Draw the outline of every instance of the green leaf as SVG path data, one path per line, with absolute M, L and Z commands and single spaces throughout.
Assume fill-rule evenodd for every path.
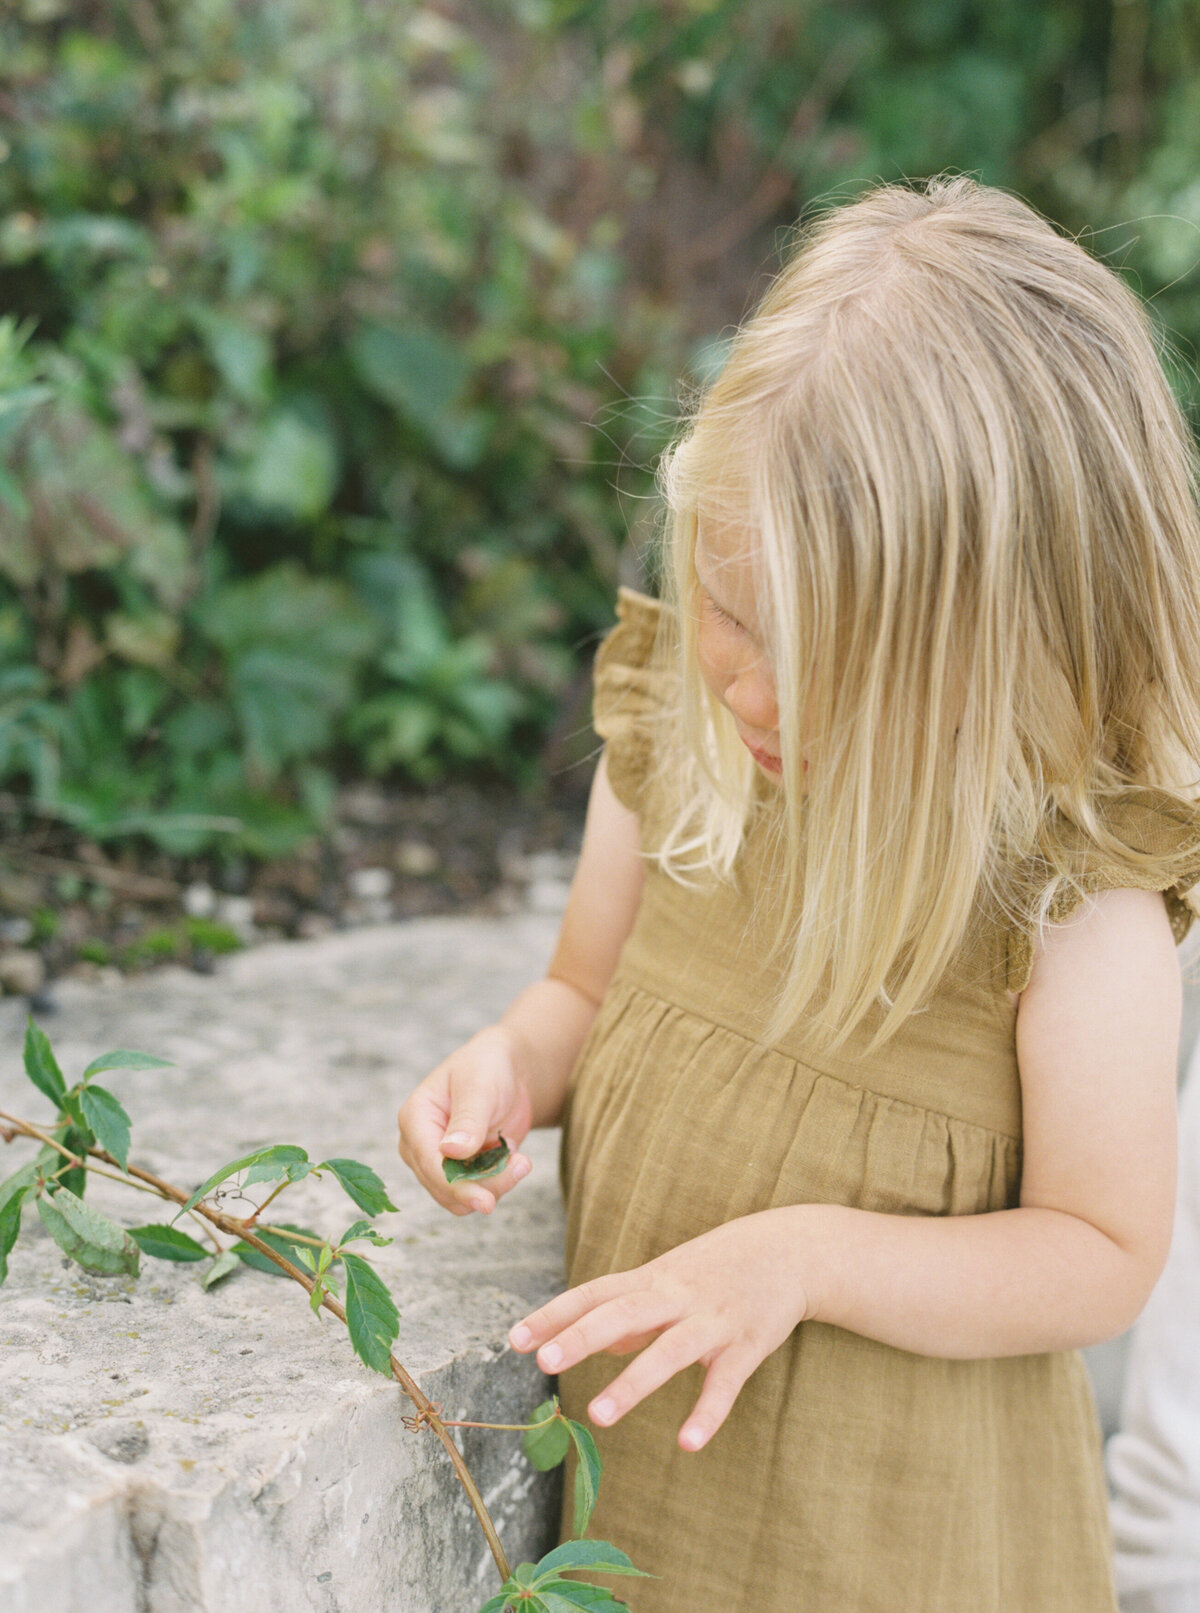
M 239 1267 L 240 1259 L 233 1249 L 227 1249 L 215 1259 L 210 1267 L 201 1277 L 202 1287 L 207 1290 L 227 1277 Z
M 447 1182 L 452 1184 L 458 1181 L 475 1181 L 498 1175 L 506 1166 L 511 1153 L 508 1143 L 501 1137 L 497 1144 L 463 1160 L 447 1159 L 443 1160 L 443 1169 Z
M 56 1151 L 43 1147 L 38 1157 L 28 1162 L 7 1178 L 0 1182 L 0 1212 L 16 1195 L 22 1195 L 35 1184 L 40 1174 L 44 1172 L 46 1162 L 41 1159 L 41 1155 L 48 1155 L 52 1158 L 57 1156 Z
M 634 1567 L 628 1555 L 606 1541 L 574 1539 L 563 1543 L 544 1556 L 537 1565 L 539 1576 L 555 1577 L 566 1571 L 595 1571 L 607 1574 L 643 1577 L 653 1577 Z
M 360 1256 L 347 1253 L 342 1256 L 346 1285 L 345 1308 L 352 1346 L 367 1366 L 386 1375 L 390 1375 L 390 1348 L 398 1333 L 398 1313 L 389 1290 L 371 1266 Z
M 128 1050 L 115 1050 L 100 1056 L 91 1062 L 84 1071 L 83 1078 L 85 1082 L 96 1074 L 115 1069 L 142 1070 L 173 1067 L 172 1062 L 139 1052 Z
M 62 1188 L 52 1197 L 42 1196 L 37 1201 L 39 1214 L 51 1235 L 66 1254 L 87 1270 L 108 1275 L 122 1274 L 137 1276 L 140 1260 L 140 1252 L 137 1244 L 124 1229 L 86 1205 L 70 1189 Z
M 566 1597 L 573 1607 L 602 1606 L 609 1613 L 628 1613 L 626 1605 L 618 1600 L 608 1588 L 565 1579 L 554 1579 L 539 1584 L 539 1593 L 548 1598 L 551 1593 Z
M 513 1592 L 520 1588 L 514 1587 L 514 1582 L 510 1579 L 498 1594 L 491 1598 L 479 1609 L 479 1613 L 504 1613 L 513 1606 Z
M 255 1229 L 255 1236 L 268 1246 L 293 1263 L 307 1264 L 305 1257 L 310 1255 L 310 1248 L 275 1232 Z M 240 1240 L 232 1246 L 233 1250 L 244 1263 L 256 1269 L 286 1279 L 287 1275 L 266 1256 L 248 1243 Z M 278 1223 L 283 1231 L 300 1234 L 305 1237 L 319 1237 L 311 1229 L 287 1223 Z
M 90 1130 L 70 1125 L 64 1129 L 56 1130 L 54 1134 L 76 1157 L 83 1158 L 93 1139 Z M 81 1166 L 67 1169 L 56 1180 L 82 1200 L 86 1189 L 87 1171 Z M 63 1163 L 62 1156 L 58 1155 L 52 1171 L 46 1172 L 53 1175 Z
M 378 1248 L 393 1243 L 393 1238 L 382 1236 L 368 1221 L 360 1219 L 354 1222 L 338 1241 L 340 1247 L 354 1241 L 365 1239 Z
M 178 1262 L 194 1262 L 207 1258 L 210 1252 L 190 1236 L 179 1229 L 167 1224 L 148 1224 L 128 1229 L 129 1233 L 143 1253 L 155 1258 Z
M 539 1587 L 537 1599 L 548 1613 L 572 1613 L 579 1608 L 596 1605 L 596 1598 L 582 1594 L 594 1588 L 566 1581 L 557 1581 L 558 1590 L 547 1587 Z M 610 1597 L 600 1599 L 602 1604 L 612 1609 L 615 1601 Z
M 47 1036 L 28 1016 L 24 1050 L 24 1066 L 29 1079 L 59 1110 L 63 1107 L 66 1094 L 65 1082 Z
M 19 1232 L 24 1199 L 32 1187 L 27 1185 L 9 1196 L 0 1211 L 0 1286 L 7 1279 L 7 1258 L 16 1241 Z
M 574 1489 L 574 1514 L 573 1531 L 576 1536 L 584 1535 L 596 1502 L 602 1469 L 602 1464 L 592 1435 L 584 1425 L 568 1419 L 567 1424 L 570 1436 L 575 1446 L 577 1458 Z
M 244 1185 L 286 1177 L 291 1181 L 299 1180 L 311 1170 L 306 1150 L 293 1145 L 275 1145 L 257 1150 L 219 1169 L 197 1189 L 181 1209 L 180 1214 L 192 1208 L 214 1188 L 241 1171 L 246 1171 Z
M 395 1211 L 397 1207 L 392 1203 L 382 1180 L 371 1168 L 355 1160 L 339 1158 L 324 1161 L 317 1169 L 327 1169 L 333 1173 L 353 1202 L 369 1216 L 375 1216 L 386 1211 Z
M 127 1165 L 131 1123 L 129 1116 L 115 1096 L 102 1086 L 84 1086 L 80 1092 L 79 1101 L 85 1119 L 100 1144 L 117 1162 L 124 1171 Z
M 566 1419 L 559 1416 L 539 1428 L 528 1428 L 523 1437 L 524 1452 L 531 1463 L 538 1471 L 547 1471 L 562 1463 L 571 1445 L 571 1438 Z M 557 1398 L 552 1398 L 536 1409 L 529 1418 L 532 1423 L 541 1422 L 557 1410 L 558 1405 Z

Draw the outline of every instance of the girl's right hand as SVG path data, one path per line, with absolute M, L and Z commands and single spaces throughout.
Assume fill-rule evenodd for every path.
M 454 1214 L 491 1213 L 499 1200 L 532 1170 L 532 1162 L 516 1150 L 531 1128 L 532 1108 L 529 1091 L 517 1072 L 513 1042 L 504 1026 L 493 1025 L 476 1034 L 422 1081 L 398 1112 L 400 1156 L 435 1200 Z M 466 1159 L 502 1137 L 514 1150 L 502 1174 L 479 1182 L 460 1182 L 449 1185 L 442 1166 L 447 1158 Z

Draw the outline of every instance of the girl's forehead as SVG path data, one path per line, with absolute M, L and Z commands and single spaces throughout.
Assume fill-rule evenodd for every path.
M 734 569 L 751 568 L 756 564 L 758 551 L 748 520 L 743 516 L 734 513 L 705 511 L 697 512 L 695 552 L 698 567 L 713 569 Z

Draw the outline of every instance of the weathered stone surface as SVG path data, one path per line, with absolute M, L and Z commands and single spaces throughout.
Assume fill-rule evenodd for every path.
M 205 1293 L 193 1267 L 144 1259 L 139 1279 L 91 1277 L 64 1258 L 29 1211 L 0 1300 L 0 1613 L 472 1613 L 496 1586 L 490 1556 L 440 1445 L 401 1426 L 411 1407 L 397 1388 L 360 1365 L 333 1318 L 315 1319 L 295 1285 L 246 1269 Z M 49 1030 L 70 1081 L 96 1053 L 126 1045 L 175 1060 L 174 1070 L 105 1075 L 134 1118 L 133 1160 L 189 1188 L 223 1162 L 266 1142 L 299 1142 L 315 1157 L 361 1157 L 385 1177 L 400 1212 L 379 1221 L 396 1242 L 369 1255 L 390 1285 L 402 1315 L 397 1354 L 449 1416 L 509 1423 L 523 1418 L 548 1392 L 536 1365 L 504 1348 L 506 1326 L 561 1284 L 561 1228 L 552 1133 L 530 1139 L 536 1173 L 490 1218 L 453 1219 L 426 1198 L 394 1156 L 394 1111 L 415 1082 L 542 967 L 555 920 L 527 914 L 494 921 L 436 919 L 257 949 L 226 962 L 214 979 L 172 969 L 113 990 L 66 984 Z M 519 1454 L 519 1436 L 462 1430 L 462 1444 L 514 1562 L 546 1549 L 557 1475 L 534 1475 Z M 23 1006 L 0 1003 L 0 1107 L 37 1121 L 48 1108 L 20 1071 Z M 280 1217 L 337 1232 L 358 1214 L 329 1178 L 289 1189 Z M 167 1218 L 154 1199 L 94 1180 L 88 1197 L 129 1224 Z M 0 1175 L 27 1158 L 27 1144 L 0 1153 Z

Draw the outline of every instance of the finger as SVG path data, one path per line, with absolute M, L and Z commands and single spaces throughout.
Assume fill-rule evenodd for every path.
M 720 1353 L 709 1367 L 702 1391 L 691 1414 L 680 1431 L 678 1443 L 685 1451 L 696 1451 L 703 1447 L 723 1424 L 747 1379 L 762 1359 L 757 1352 L 745 1347 L 730 1346 Z
M 495 1207 L 495 1199 L 476 1184 L 464 1182 L 452 1185 L 447 1182 L 444 1171 L 444 1157 L 439 1146 L 446 1125 L 446 1110 L 442 1100 L 432 1094 L 417 1092 L 401 1112 L 402 1125 L 399 1149 L 401 1157 L 418 1178 L 429 1194 L 443 1207 L 460 1217 L 478 1210 L 488 1213 Z
M 695 1363 L 712 1346 L 711 1325 L 696 1318 L 690 1318 L 664 1332 L 641 1352 L 630 1364 L 588 1407 L 588 1414 L 592 1421 L 602 1426 L 610 1426 L 681 1370 Z
M 525 1352 L 538 1347 L 589 1310 L 629 1287 L 632 1273 L 617 1273 L 595 1279 L 567 1290 L 541 1308 L 521 1319 L 510 1329 L 509 1341 L 514 1351 Z
M 538 1350 L 537 1359 L 544 1372 L 565 1372 L 595 1352 L 606 1350 L 613 1342 L 638 1334 L 654 1334 L 678 1318 L 669 1300 L 659 1292 L 648 1288 L 620 1294 L 583 1314 L 578 1320 L 555 1335 Z
M 530 1159 L 524 1154 L 514 1153 L 502 1173 L 479 1184 L 497 1202 L 529 1175 L 533 1167 Z
M 470 1157 L 479 1152 L 489 1143 L 497 1141 L 499 1124 L 511 1106 L 511 1082 L 505 1061 L 498 1052 L 481 1044 L 468 1071 L 457 1071 L 451 1066 L 449 1077 L 449 1117 L 439 1145 L 442 1156 L 461 1159 Z M 505 1092 L 502 1111 L 497 1109 L 497 1093 Z

